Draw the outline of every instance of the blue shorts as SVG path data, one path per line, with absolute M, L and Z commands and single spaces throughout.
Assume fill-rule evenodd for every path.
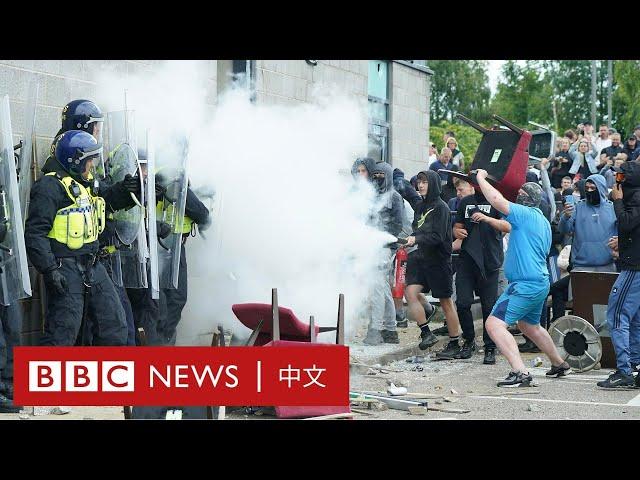
M 546 280 L 542 282 L 519 281 L 509 284 L 507 288 L 498 299 L 492 310 L 491 315 L 496 317 L 508 324 L 512 325 L 521 320 L 533 325 L 539 324 L 541 318 L 542 310 L 545 304 L 549 291 L 549 282 Z

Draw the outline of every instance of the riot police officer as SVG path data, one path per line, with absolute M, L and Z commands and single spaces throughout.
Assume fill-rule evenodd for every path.
M 40 345 L 72 346 L 75 342 L 85 313 L 93 317 L 92 333 L 95 345 L 125 345 L 127 341 L 127 324 L 120 300 L 112 282 L 101 263 L 97 262 L 98 236 L 105 228 L 105 209 L 120 210 L 131 202 L 129 191 L 120 183 L 102 192 L 92 174 L 93 163 L 101 160 L 102 146 L 91 134 L 82 130 L 69 130 L 59 134 L 52 148 L 55 156 L 48 158 L 42 169 L 44 174 L 31 188 L 29 209 L 25 226 L 25 243 L 29 259 L 38 272 L 43 273 L 47 295 L 47 310 L 45 318 L 45 329 Z M 74 121 L 87 129 L 93 124 L 93 134 L 100 123 L 89 111 L 72 115 L 66 106 L 62 121 Z

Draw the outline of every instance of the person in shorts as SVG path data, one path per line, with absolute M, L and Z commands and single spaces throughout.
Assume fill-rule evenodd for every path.
M 531 386 L 533 379 L 521 358 L 515 338 L 508 332 L 507 327 L 515 325 L 549 357 L 552 367 L 546 375 L 558 377 L 569 373 L 570 367 L 561 357 L 546 329 L 540 326 L 541 314 L 549 292 L 549 276 L 546 260 L 551 244 L 551 231 L 549 223 L 540 209 L 542 189 L 537 183 L 531 182 L 525 183 L 519 190 L 516 203 L 508 202 L 500 192 L 488 183 L 486 170 L 479 169 L 476 173 L 478 183 L 485 197 L 494 208 L 503 214 L 505 219 L 511 226 L 510 237 L 504 265 L 505 275 L 510 284 L 498 299 L 485 325 L 491 338 L 508 361 L 512 369 L 504 381 L 499 382 L 497 386 L 506 387 Z
M 435 335 L 430 331 L 422 302 L 422 292 L 431 291 L 431 295 L 439 300 L 445 316 L 449 334 L 449 342 L 445 349 L 437 354 L 446 354 L 446 358 L 453 358 L 460 349 L 459 342 L 460 326 L 455 306 L 451 298 L 453 291 L 453 275 L 451 262 L 452 244 L 452 232 L 448 205 L 440 198 L 441 190 L 441 178 L 434 170 L 420 172 L 417 176 L 417 186 L 419 195 L 410 200 L 414 211 L 413 234 L 407 238 L 407 247 L 418 246 L 417 250 L 409 252 L 406 277 L 408 310 L 421 329 L 421 341 L 418 348 L 425 350 L 437 342 Z

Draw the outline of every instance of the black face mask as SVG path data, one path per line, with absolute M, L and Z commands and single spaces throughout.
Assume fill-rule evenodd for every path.
M 597 189 L 593 191 L 586 191 L 585 193 L 585 197 L 587 201 L 587 203 L 594 206 L 598 206 L 600 203 L 600 195 Z
M 374 178 L 374 183 L 376 186 L 379 193 L 384 193 L 386 185 L 386 180 L 384 176 L 379 176 Z

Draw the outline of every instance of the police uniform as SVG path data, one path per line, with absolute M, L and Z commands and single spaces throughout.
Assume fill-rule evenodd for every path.
M 126 289 L 131 303 L 137 329 L 143 327 L 149 345 L 158 345 L 175 344 L 176 329 L 187 301 L 188 281 L 188 275 L 185 245 L 187 238 L 195 232 L 195 224 L 202 230 L 209 225 L 209 211 L 192 190 L 188 187 L 183 224 L 174 226 L 174 233 L 182 233 L 183 239 L 181 247 L 178 282 L 178 288 L 161 288 L 158 300 L 151 299 L 151 289 Z M 163 218 L 164 200 L 159 200 L 156 205 L 157 218 Z M 167 212 L 170 217 L 171 212 Z
M 43 275 L 57 269 L 66 278 L 67 286 L 65 293 L 59 292 L 51 283 L 45 281 L 47 310 L 45 318 L 45 329 L 40 341 L 40 345 L 73 346 L 80 330 L 85 307 L 89 316 L 95 320 L 90 326 L 94 345 L 125 345 L 127 341 L 127 326 L 124 311 L 115 288 L 104 267 L 97 259 L 99 234 L 104 230 L 106 209 L 117 210 L 126 207 L 130 200 L 129 192 L 120 184 L 116 184 L 102 192 L 96 191 L 95 186 L 80 178 L 70 176 L 53 157 L 49 157 L 42 170 L 44 174 L 31 188 L 29 211 L 25 225 L 25 243 L 28 256 L 33 266 Z

